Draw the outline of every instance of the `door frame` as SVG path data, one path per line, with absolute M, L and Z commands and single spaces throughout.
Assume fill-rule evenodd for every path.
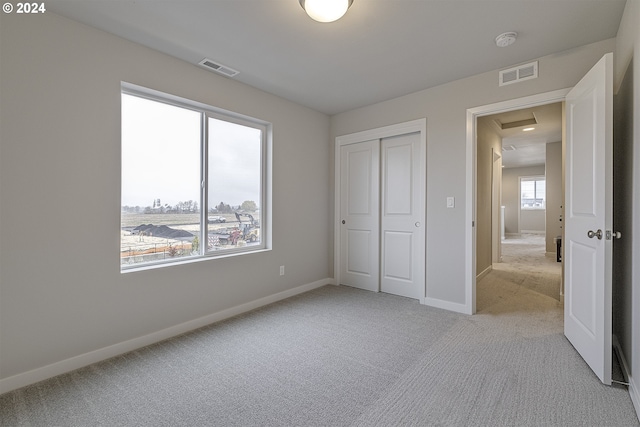
M 340 195 L 341 181 L 341 146 L 376 139 L 380 139 L 412 133 L 419 133 L 420 144 L 422 151 L 420 162 L 421 166 L 420 174 L 422 183 L 426 192 L 426 152 L 427 148 L 426 143 L 426 118 L 415 120 L 354 133 L 335 137 L 334 156 L 334 276 L 336 285 L 341 284 L 340 269 L 341 256 L 340 237 L 341 228 L 339 224 L 341 213 Z M 425 237 L 424 258 L 425 267 L 424 288 L 421 292 L 420 303 L 425 305 L 426 291 L 426 238 L 427 230 L 426 223 L 426 194 L 424 199 L 425 203 L 422 207 L 425 219 L 421 222 L 426 225 L 422 228 Z
M 477 117 L 517 110 L 564 101 L 571 88 L 557 90 L 509 100 L 467 109 L 466 156 L 466 190 L 465 199 L 466 203 L 465 212 L 465 301 L 463 312 L 467 314 L 476 314 L 476 228 L 477 170 Z

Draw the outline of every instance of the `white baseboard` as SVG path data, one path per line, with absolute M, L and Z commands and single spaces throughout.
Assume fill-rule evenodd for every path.
M 429 306 L 446 310 L 460 313 L 465 314 L 472 314 L 470 309 L 467 305 L 433 298 L 427 296 L 424 300 L 423 304 Z
M 543 235 L 547 234 L 545 230 L 521 230 L 519 234 L 521 235 L 524 234 L 530 234 Z
M 636 412 L 637 417 L 640 421 L 640 388 L 635 383 L 633 377 L 628 373 L 630 372 L 625 355 L 621 347 L 617 336 L 613 334 L 612 339 L 612 343 L 620 359 L 621 366 L 623 373 L 625 381 L 629 383 L 628 389 L 632 403 Z
M 634 381 L 632 376 L 629 376 L 628 381 L 629 379 L 629 385 L 628 390 L 634 407 L 638 418 L 640 421 L 640 386 L 637 386 Z
M 41 381 L 129 352 L 173 337 L 232 317 L 281 300 L 330 284 L 334 284 L 336 280 L 327 278 L 268 296 L 183 323 L 140 337 L 129 340 L 76 356 L 0 380 L 0 394 L 8 392 Z
M 479 274 L 476 277 L 476 282 L 480 281 L 483 278 L 487 275 L 492 271 L 492 265 L 489 266 Z
M 612 337 L 612 343 L 614 348 L 616 352 L 619 357 L 621 365 L 621 368 L 623 372 L 624 379 L 627 383 L 629 380 L 629 371 L 630 373 L 629 367 L 627 363 L 626 358 L 619 341 L 617 335 L 613 334 Z

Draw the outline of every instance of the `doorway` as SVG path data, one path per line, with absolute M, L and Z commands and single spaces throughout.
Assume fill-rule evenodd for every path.
M 467 277 L 466 288 L 470 313 L 476 312 L 476 279 L 473 273 L 476 265 L 475 243 L 476 239 L 475 215 L 476 189 L 475 177 L 476 167 L 476 120 L 479 116 L 566 100 L 565 148 L 564 177 L 566 189 L 563 239 L 565 243 L 563 252 L 565 301 L 564 306 L 564 334 L 585 361 L 604 384 L 611 384 L 612 326 L 612 240 L 620 235 L 612 231 L 613 193 L 612 189 L 613 81 L 613 55 L 609 53 L 602 57 L 573 88 L 467 110 L 467 165 L 472 173 L 467 175 L 467 200 L 470 204 L 467 209 Z
M 477 265 L 476 270 L 477 281 L 502 262 L 502 244 L 506 243 L 505 249 L 514 248 L 508 244 L 529 235 L 527 246 L 535 254 L 557 258 L 557 243 L 561 242 L 563 193 L 562 182 L 562 166 L 563 104 L 558 102 L 477 117 L 476 125 L 477 201 L 476 224 L 477 231 L 476 250 Z M 560 285 L 554 292 L 556 300 L 560 298 Z
M 466 197 L 467 203 L 465 215 L 467 219 L 466 224 L 466 256 L 467 280 L 466 287 L 467 313 L 472 314 L 476 312 L 476 284 L 478 272 L 478 263 L 476 251 L 480 224 L 477 222 L 478 214 L 478 183 L 476 179 L 479 167 L 476 161 L 478 157 L 478 147 L 476 143 L 476 136 L 479 132 L 478 119 L 482 117 L 506 113 L 556 103 L 561 103 L 570 89 L 563 89 L 545 93 L 475 108 L 467 110 L 467 169 L 473 172 L 467 175 L 467 193 Z M 502 162 L 505 162 L 505 152 L 495 138 L 491 143 L 494 149 L 500 150 Z M 501 227 L 496 227 L 495 233 L 501 233 Z M 489 232 L 489 245 L 491 245 L 491 232 Z M 485 238 L 481 234 L 480 239 Z

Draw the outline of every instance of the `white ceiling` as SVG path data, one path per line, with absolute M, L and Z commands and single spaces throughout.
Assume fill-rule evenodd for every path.
M 546 144 L 562 141 L 562 103 L 555 103 L 525 109 L 497 114 L 478 118 L 478 121 L 485 120 L 502 139 L 502 163 L 504 168 L 521 167 L 539 165 L 544 165 L 546 161 Z M 533 118 L 538 122 L 533 125 L 525 125 L 504 129 L 499 125 L 517 122 Z M 529 127 L 534 127 L 532 131 L 522 131 Z
M 234 79 L 325 113 L 333 114 L 403 95 L 483 72 L 509 67 L 536 58 L 616 36 L 626 0 L 355 0 L 344 18 L 334 23 L 322 24 L 309 19 L 296 0 L 84 0 L 47 0 L 47 10 L 88 24 L 195 64 L 207 57 L 241 72 Z M 506 31 L 519 32 L 516 44 L 505 48 L 495 47 L 494 37 Z

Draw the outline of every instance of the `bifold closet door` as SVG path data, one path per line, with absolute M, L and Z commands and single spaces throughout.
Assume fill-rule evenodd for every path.
M 379 174 L 380 165 L 379 152 L 379 139 L 341 146 L 340 195 L 340 209 L 341 213 L 340 224 L 340 249 L 341 253 L 340 266 L 340 278 L 341 284 L 347 285 L 376 292 L 380 290 L 379 271 L 379 255 L 380 251 L 379 234 L 379 205 L 380 201 Z
M 424 184 L 421 179 L 421 146 L 419 132 L 381 139 L 381 233 L 381 266 L 380 291 L 417 299 L 424 297 L 425 252 L 424 213 Z

